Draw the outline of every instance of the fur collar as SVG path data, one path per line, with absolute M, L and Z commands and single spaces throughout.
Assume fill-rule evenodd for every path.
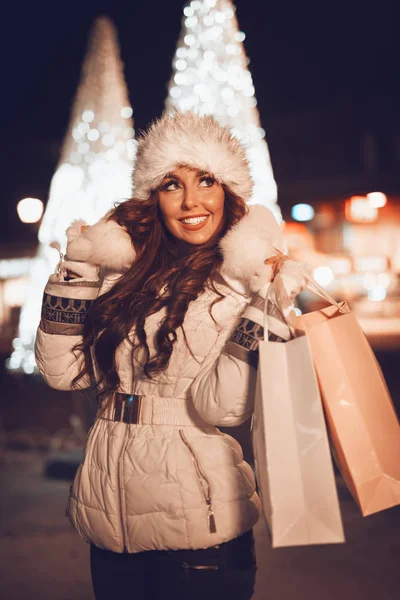
M 221 242 L 221 247 L 224 259 L 221 274 L 229 280 L 236 280 L 247 282 L 264 264 L 265 259 L 274 254 L 274 247 L 285 253 L 286 247 L 282 231 L 271 211 L 266 207 L 259 205 L 249 206 L 248 214 L 225 235 Z M 67 260 L 85 261 L 109 271 L 124 272 L 129 268 L 136 256 L 130 237 L 125 229 L 112 220 L 107 221 L 108 214 L 93 226 L 88 226 L 82 221 L 75 221 L 67 230 L 68 243 L 67 248 Z

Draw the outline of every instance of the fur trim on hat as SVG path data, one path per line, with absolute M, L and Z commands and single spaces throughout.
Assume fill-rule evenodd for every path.
M 245 149 L 238 139 L 233 136 L 229 128 L 221 126 L 212 116 L 199 116 L 189 112 L 179 113 L 166 114 L 151 125 L 149 129 L 139 141 L 133 177 L 133 194 L 135 198 L 142 200 L 148 199 L 152 191 L 160 185 L 166 175 L 181 165 L 211 173 L 220 183 L 224 184 L 235 194 L 247 202 L 251 196 L 253 184 Z
M 135 258 L 136 254 L 130 237 L 126 230 L 113 220 L 107 220 L 108 213 L 98 222 L 92 226 L 87 226 L 84 221 L 74 221 L 67 230 L 67 255 L 65 259 L 75 261 L 85 261 L 93 265 L 100 266 L 110 270 L 122 273 L 129 269 Z

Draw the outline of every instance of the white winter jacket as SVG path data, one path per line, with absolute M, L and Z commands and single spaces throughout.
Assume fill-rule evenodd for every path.
M 122 343 L 115 356 L 120 380 L 119 391 L 142 396 L 142 416 L 140 424 L 127 424 L 98 417 L 89 433 L 83 463 L 77 472 L 68 503 L 68 515 L 73 526 L 83 538 L 99 547 L 121 553 L 149 550 L 206 548 L 230 540 L 253 527 L 258 520 L 260 504 L 251 467 L 244 462 L 240 445 L 231 437 L 220 432 L 216 426 L 237 426 L 252 415 L 256 370 L 246 355 L 253 353 L 242 329 L 241 336 L 233 335 L 251 298 L 243 279 L 231 277 L 238 265 L 232 263 L 239 249 L 241 256 L 258 235 L 260 244 L 254 246 L 253 251 L 263 249 L 264 255 L 255 257 L 253 262 L 263 264 L 271 239 L 267 224 L 271 221 L 266 209 L 255 206 L 229 234 L 230 244 L 224 250 L 224 261 L 217 287 L 225 297 L 208 311 L 217 294 L 209 288 L 190 304 L 172 352 L 167 369 L 149 381 L 140 366 L 140 356 L 134 360 L 128 340 Z M 45 290 L 42 317 L 36 340 L 36 358 L 41 374 L 52 388 L 70 390 L 72 381 L 82 366 L 82 357 L 71 352 L 80 339 L 83 319 L 94 298 L 110 286 L 126 267 L 135 258 L 127 232 L 114 222 L 101 221 L 70 243 L 68 257 L 100 265 L 104 274 L 99 283 L 83 281 L 59 282 L 53 275 Z M 145 327 L 150 351 L 155 353 L 154 336 L 165 312 L 161 311 L 147 318 Z M 252 259 L 248 255 L 242 266 L 249 268 Z M 272 245 L 283 247 L 276 238 Z M 249 240 L 249 231 L 254 231 L 253 239 Z M 87 379 L 80 387 L 89 387 Z

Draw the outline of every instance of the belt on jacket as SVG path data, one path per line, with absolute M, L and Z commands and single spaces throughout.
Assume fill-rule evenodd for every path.
M 105 401 L 106 407 L 100 411 L 99 418 L 107 420 L 129 424 L 177 425 L 186 426 L 211 426 L 202 420 L 195 410 L 190 399 L 171 398 L 152 395 L 139 395 L 115 392 L 110 400 Z

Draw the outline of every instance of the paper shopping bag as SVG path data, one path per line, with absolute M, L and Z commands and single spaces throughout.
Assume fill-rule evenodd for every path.
M 258 378 L 252 432 L 256 471 L 263 511 L 271 535 L 273 547 L 336 543 L 344 542 L 344 538 L 336 488 L 321 400 L 307 336 L 302 336 L 284 343 L 265 341 L 259 341 L 259 355 Z
M 383 375 L 372 350 L 355 316 L 343 303 L 297 317 L 296 329 L 307 333 L 319 382 L 332 441 L 339 468 L 348 487 L 359 506 L 364 516 L 400 504 L 400 426 Z

